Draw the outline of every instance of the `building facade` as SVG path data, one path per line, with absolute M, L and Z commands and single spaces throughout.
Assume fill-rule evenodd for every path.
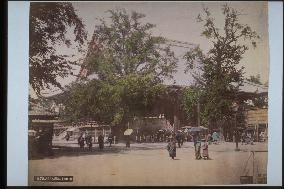
M 263 109 L 257 108 L 259 109 L 255 109 L 246 111 L 246 126 L 254 131 L 255 140 L 259 142 L 259 141 L 263 140 L 263 137 L 267 142 L 268 132 L 268 109 L 266 108 L 261 108 Z M 262 136 L 263 134 L 264 136 Z

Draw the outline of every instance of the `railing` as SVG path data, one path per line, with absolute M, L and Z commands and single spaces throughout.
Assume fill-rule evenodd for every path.
M 246 169 L 248 162 L 252 156 L 252 176 L 247 176 L 247 174 L 244 175 L 246 176 L 241 176 L 240 179 L 241 183 L 244 184 L 255 184 L 259 183 L 263 184 L 263 183 L 267 182 L 266 179 L 266 177 L 260 178 L 262 179 L 258 178 L 257 179 L 259 180 L 256 180 L 255 173 L 255 153 L 262 153 L 266 152 L 266 153 L 269 151 L 265 150 L 254 150 L 249 152 L 251 153 L 250 155 L 246 162 L 245 167 L 244 165 L 244 170 Z M 266 175 L 265 173 L 264 175 Z

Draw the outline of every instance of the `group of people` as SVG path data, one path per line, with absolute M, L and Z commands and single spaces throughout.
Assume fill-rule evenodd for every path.
M 135 141 L 138 143 L 151 143 L 162 142 L 166 142 L 168 138 L 171 134 L 171 133 L 158 132 L 155 134 L 140 134 L 135 136 Z
M 241 135 L 241 142 L 242 146 L 244 144 L 248 145 L 246 144 L 253 144 L 253 135 L 249 132 L 243 132 Z
M 135 137 L 135 141 L 138 143 L 150 143 L 163 142 L 167 142 L 172 134 L 174 133 L 170 132 L 164 132 L 160 131 L 155 134 L 144 134 L 136 135 Z M 179 132 L 179 139 L 176 139 L 182 142 L 179 144 L 183 145 L 181 144 L 185 141 L 189 142 L 190 140 L 191 142 L 192 137 L 191 135 L 184 133 Z
M 205 137 L 203 145 L 202 144 L 201 136 L 200 136 L 199 132 L 197 132 L 193 135 L 193 139 L 195 151 L 195 158 L 198 160 L 203 159 L 201 158 L 205 159 L 209 159 L 209 154 L 208 143 L 213 141 L 214 143 L 216 142 L 211 135 L 212 134 L 209 134 Z M 202 149 L 202 156 L 201 153 L 201 147 Z M 213 132 L 212 136 L 214 134 Z
M 212 134 L 212 136 L 209 132 L 206 138 L 206 139 L 210 145 L 212 143 L 215 144 L 219 144 L 221 138 L 218 132 L 214 131 Z
M 197 160 L 204 159 L 209 159 L 208 142 L 208 138 L 211 136 L 207 136 L 205 140 L 204 141 L 203 146 L 202 143 L 201 138 L 199 132 L 197 132 L 193 135 L 193 139 L 195 151 L 195 157 Z M 180 137 L 178 133 L 175 137 L 169 137 L 169 141 L 167 147 L 168 153 L 169 151 L 169 155 L 173 160 L 176 156 L 176 143 L 178 143 L 178 145 L 180 148 L 183 143 L 183 141 Z M 201 147 L 202 149 L 202 156 L 201 153 Z
M 89 134 L 87 133 L 86 132 L 84 137 L 84 133 L 81 133 L 79 137 L 78 138 L 78 144 L 82 150 L 85 146 L 85 144 L 87 145 L 89 150 L 92 150 L 93 141 L 93 137 Z M 103 135 L 99 135 L 98 138 L 99 149 L 102 150 L 103 150 L 105 141 L 104 142 L 104 137 Z M 111 133 L 108 137 L 109 146 L 111 146 L 113 142 L 113 136 Z M 66 140 L 67 140 L 68 136 L 66 135 L 67 136 Z

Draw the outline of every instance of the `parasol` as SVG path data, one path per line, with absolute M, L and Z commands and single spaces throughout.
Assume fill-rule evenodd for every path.
M 198 127 L 193 127 L 189 130 L 192 132 L 198 132 L 202 131 L 202 128 Z
M 185 126 L 180 128 L 184 129 L 189 129 L 193 127 L 190 126 Z
M 127 129 L 126 131 L 125 129 L 124 135 L 131 135 L 133 133 L 133 129 Z
M 193 127 L 189 130 L 192 132 L 199 132 L 203 130 L 207 130 L 208 128 L 201 126 L 197 127 Z
M 201 129 L 206 130 L 209 128 L 203 127 L 205 126 L 200 126 Z

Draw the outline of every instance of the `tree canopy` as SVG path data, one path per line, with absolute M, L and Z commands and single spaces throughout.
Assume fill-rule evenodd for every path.
M 109 10 L 111 22 L 109 25 L 104 19 L 100 19 L 101 24 L 96 26 L 89 49 L 85 64 L 90 73 L 94 72 L 103 80 L 111 80 L 115 77 L 120 78 L 128 74 L 147 75 L 151 75 L 156 82 L 161 82 L 163 79 L 172 77 L 172 73 L 175 71 L 177 59 L 174 56 L 174 54 L 170 47 L 165 44 L 165 38 L 158 36 L 152 36 L 151 31 L 155 26 L 155 25 L 148 23 L 143 24 L 140 20 L 146 16 L 144 15 L 133 11 L 130 15 L 123 9 L 121 10 Z
M 67 37 L 66 33 L 68 29 L 73 27 L 73 31 L 75 38 L 74 42 L 77 44 L 77 48 L 80 50 L 87 36 L 83 22 L 77 15 L 71 3 L 65 2 L 39 2 L 32 2 L 30 5 L 30 14 L 29 37 L 30 42 L 29 45 L 29 83 L 38 95 L 42 89 L 54 86 L 61 88 L 61 84 L 57 81 L 57 77 L 65 77 L 70 73 L 71 65 L 76 63 L 68 59 L 67 55 L 59 55 L 55 48 L 55 45 L 65 44 L 68 47 L 73 44 L 73 40 Z
M 205 53 L 198 47 L 193 48 L 185 54 L 184 58 L 186 59 L 187 63 L 186 73 L 190 71 L 193 75 L 203 95 L 199 97 L 202 99 L 201 115 L 202 121 L 204 125 L 207 125 L 209 120 L 212 123 L 219 121 L 226 120 L 232 118 L 233 112 L 232 103 L 238 100 L 236 95 L 243 82 L 244 67 L 239 66 L 240 61 L 245 53 L 249 48 L 248 42 L 250 42 L 254 48 L 256 45 L 256 40 L 260 38 L 255 31 L 252 30 L 250 26 L 240 23 L 239 18 L 242 14 L 235 9 L 228 6 L 229 5 L 224 5 L 221 10 L 224 17 L 224 27 L 221 29 L 217 27 L 214 19 L 210 11 L 206 8 L 204 8 L 204 14 L 199 14 L 197 18 L 197 22 L 202 23 L 204 29 L 201 34 L 209 40 L 213 47 L 206 53 Z
M 96 26 L 87 54 L 85 61 L 82 67 L 88 70 L 88 75 L 93 74 L 97 76 L 95 79 L 83 81 L 78 88 L 76 86 L 70 87 L 75 91 L 67 104 L 67 110 L 69 107 L 69 113 L 76 112 L 77 117 L 84 116 L 93 117 L 102 121 L 118 124 L 130 118 L 145 115 L 152 105 L 154 100 L 163 90 L 163 86 L 161 85 L 165 78 L 171 78 L 173 73 L 175 72 L 177 59 L 176 59 L 172 50 L 165 43 L 165 38 L 158 36 L 158 37 L 151 35 L 151 30 L 155 25 L 148 23 L 144 23 L 140 20 L 146 16 L 136 12 L 127 13 L 124 9 L 120 10 L 110 10 L 110 23 L 100 18 L 100 24 Z M 81 103 L 80 97 L 84 98 Z

